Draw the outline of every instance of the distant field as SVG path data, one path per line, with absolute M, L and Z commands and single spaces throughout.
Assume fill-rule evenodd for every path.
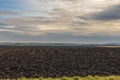
M 120 48 L 120 46 L 99 46 L 101 47 L 112 48 Z

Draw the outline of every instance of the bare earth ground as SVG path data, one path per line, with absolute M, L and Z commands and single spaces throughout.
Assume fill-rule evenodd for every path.
M 114 75 L 119 76 L 120 74 L 120 48 L 115 48 L 91 47 L 0 47 L 0 78 L 18 78 L 25 77 L 29 78 L 38 77 L 61 77 L 66 76 L 70 77 L 75 76 L 85 76 L 92 75 L 105 76 Z

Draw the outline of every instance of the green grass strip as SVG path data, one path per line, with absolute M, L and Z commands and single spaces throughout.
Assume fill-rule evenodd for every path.
M 120 76 L 110 76 L 104 77 L 96 76 L 92 77 L 94 76 L 81 77 L 77 76 L 75 77 L 68 77 L 54 78 L 27 78 L 13 79 L 0 79 L 1 80 L 120 80 Z

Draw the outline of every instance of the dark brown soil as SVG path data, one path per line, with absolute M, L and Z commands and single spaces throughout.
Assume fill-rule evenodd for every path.
M 0 78 L 9 78 L 28 77 L 52 77 L 71 76 L 80 76 L 95 75 L 99 75 L 103 76 L 110 75 L 120 75 L 120 48 L 99 48 L 75 47 L 0 47 Z

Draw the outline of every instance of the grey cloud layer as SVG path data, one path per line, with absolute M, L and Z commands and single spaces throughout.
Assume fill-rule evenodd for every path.
M 19 13 L 12 11 L 0 11 L 0 16 L 2 16 L 6 15 L 4 16 L 9 15 L 14 15 L 19 14 Z
M 92 15 L 92 18 L 98 20 L 104 20 L 102 21 L 107 20 L 109 20 L 107 21 L 112 20 L 119 20 L 120 18 L 120 5 L 114 5 L 110 7 L 109 7 L 106 9 L 100 12 L 96 13 Z

